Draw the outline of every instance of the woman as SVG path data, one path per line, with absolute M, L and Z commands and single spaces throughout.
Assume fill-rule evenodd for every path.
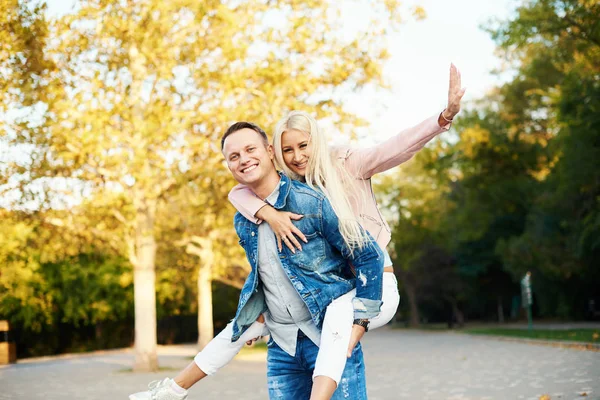
M 374 174 L 390 169 L 408 160 L 428 142 L 440 133 L 448 129 L 453 118 L 460 109 L 460 102 L 465 90 L 461 88 L 460 75 L 455 66 L 451 64 L 448 105 L 444 111 L 412 128 L 407 129 L 381 144 L 369 149 L 352 149 L 347 147 L 329 148 L 325 137 L 319 129 L 315 120 L 304 112 L 292 112 L 278 124 L 274 136 L 276 160 L 282 170 L 292 178 L 300 179 L 326 195 L 340 220 L 340 230 L 351 248 L 362 243 L 361 232 L 352 222 L 358 218 L 363 228 L 369 232 L 385 253 L 385 267 L 383 287 L 383 304 L 380 315 L 369 322 L 368 328 L 373 329 L 385 325 L 395 314 L 399 301 L 399 296 L 391 259 L 385 249 L 391 238 L 390 230 L 379 211 L 373 194 L 370 179 Z M 352 324 L 352 299 L 355 295 L 352 291 L 332 302 L 325 315 L 319 353 L 314 373 L 314 382 L 311 400 L 331 398 L 338 384 L 345 365 L 345 357 L 361 338 L 366 327 Z M 131 400 L 146 399 L 183 399 L 188 395 L 186 390 L 199 380 L 214 373 L 229 362 L 243 346 L 244 342 L 263 335 L 264 323 L 256 321 L 237 342 L 231 342 L 231 328 L 227 327 L 199 354 L 192 363 L 173 380 L 168 379 L 152 384 L 151 390 L 130 396 Z M 256 223 L 267 221 L 275 233 L 280 251 L 284 243 L 292 251 L 301 250 L 301 246 L 295 235 L 306 242 L 304 235 L 293 225 L 293 221 L 303 217 L 292 213 L 277 211 L 256 197 L 247 188 L 237 185 L 230 194 L 230 201 L 248 219 Z M 357 276 L 357 285 L 362 277 Z

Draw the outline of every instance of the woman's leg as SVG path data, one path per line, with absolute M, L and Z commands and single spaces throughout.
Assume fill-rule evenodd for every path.
M 336 299 L 328 306 L 325 316 L 321 337 L 321 342 L 313 376 L 313 389 L 311 395 L 311 400 L 329 400 L 337 387 L 345 367 L 347 351 L 352 328 L 354 311 L 352 301 L 357 292 L 353 290 Z M 383 288 L 382 299 L 383 303 L 380 314 L 370 321 L 369 330 L 376 329 L 388 323 L 394 316 L 397 310 L 400 298 L 396 278 L 392 272 L 384 272 L 383 277 Z
M 207 376 L 215 373 L 221 368 L 231 361 L 244 345 L 248 341 L 265 334 L 264 318 L 261 316 L 258 321 L 251 325 L 237 341 L 231 343 L 232 331 L 232 323 L 228 324 L 202 351 L 198 353 L 194 360 L 173 379 L 166 378 L 157 385 L 149 385 L 150 390 L 133 394 L 129 396 L 129 400 L 146 400 L 151 399 L 158 400 L 178 398 L 184 400 L 187 398 L 187 390 L 196 383 Z
M 384 272 L 383 277 L 383 288 L 382 299 L 383 303 L 381 307 L 380 314 L 370 320 L 369 327 L 369 331 L 373 330 L 385 325 L 390 322 L 396 313 L 400 300 L 400 296 L 399 294 L 397 280 L 393 272 Z
M 354 311 L 353 309 L 352 300 L 356 295 L 356 291 L 353 290 L 334 300 L 328 307 L 325 314 L 321 336 L 321 340 L 313 374 L 313 388 L 311 394 L 311 400 L 329 400 L 335 391 L 343 373 L 346 362 L 346 356 L 352 328 Z
M 251 340 L 264 335 L 265 324 L 257 321 L 252 324 L 242 335 L 237 341 L 233 342 L 231 340 L 233 333 L 232 323 L 230 323 L 214 338 L 205 347 L 202 351 L 198 353 L 194 359 L 195 364 L 207 375 L 213 375 L 221 368 L 229 363 L 239 352 L 247 341 Z

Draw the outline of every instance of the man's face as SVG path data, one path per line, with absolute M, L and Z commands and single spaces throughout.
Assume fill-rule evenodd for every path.
M 273 163 L 273 157 L 274 155 L 272 146 L 265 144 L 260 134 L 253 130 L 248 128 L 244 128 L 229 135 L 225 140 L 223 148 L 223 153 L 228 166 L 234 177 L 239 183 L 252 186 L 258 183 L 275 170 Z

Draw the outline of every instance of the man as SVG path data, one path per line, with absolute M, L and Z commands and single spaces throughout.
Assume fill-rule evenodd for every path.
M 255 225 L 238 213 L 235 218 L 235 227 L 252 269 L 242 292 L 233 328 L 234 340 L 268 308 L 266 324 L 271 334 L 268 352 L 268 377 L 270 398 L 293 399 L 309 398 L 312 381 L 312 371 L 318 350 L 320 324 L 326 308 L 332 300 L 352 289 L 353 281 L 346 280 L 348 264 L 347 259 L 351 260 L 357 271 L 365 275 L 367 284 L 358 286 L 355 302 L 355 318 L 360 319 L 372 318 L 378 313 L 381 302 L 382 253 L 374 243 L 350 252 L 339 232 L 337 216 L 323 195 L 298 182 L 277 173 L 273 164 L 273 149 L 263 131 L 255 125 L 243 122 L 232 125 L 222 138 L 222 149 L 229 168 L 236 180 L 250 188 L 258 197 L 272 204 L 275 208 L 304 215 L 297 225 L 309 240 L 301 252 L 292 253 L 289 249 L 279 254 L 275 238 L 268 224 Z M 342 378 L 355 399 L 366 398 L 366 392 L 362 352 L 359 344 L 355 349 Z M 297 360 L 307 360 L 306 367 Z
M 274 208 L 305 215 L 297 224 L 308 240 L 301 251 L 293 252 L 286 248 L 279 253 L 274 235 L 268 224 L 256 225 L 237 213 L 234 220 L 236 231 L 252 268 L 242 290 L 235 318 L 228 328 L 231 341 L 237 341 L 254 322 L 264 314 L 271 338 L 268 344 L 267 372 L 270 399 L 295 400 L 310 399 L 313 372 L 320 342 L 320 329 L 327 306 L 335 299 L 354 288 L 356 280 L 351 277 L 348 261 L 352 261 L 357 273 L 365 277 L 358 287 L 353 304 L 356 323 L 366 325 L 367 320 L 377 315 L 381 305 L 383 262 L 383 254 L 370 235 L 368 245 L 350 251 L 338 229 L 339 220 L 324 195 L 297 181 L 293 181 L 277 172 L 273 163 L 274 152 L 263 130 L 251 123 L 239 122 L 230 127 L 224 135 L 221 144 L 228 167 L 236 180 L 251 189 L 255 195 L 271 204 Z M 361 345 L 357 344 L 347 362 L 340 386 L 332 398 L 366 399 L 366 384 Z M 171 390 L 170 385 L 180 386 L 186 389 L 207 375 L 199 367 L 202 363 L 192 363 L 173 381 L 165 379 L 154 392 L 153 399 L 182 399 L 186 396 L 155 395 Z M 219 334 L 211 344 L 228 336 Z M 135 399 L 145 397 L 133 395 Z

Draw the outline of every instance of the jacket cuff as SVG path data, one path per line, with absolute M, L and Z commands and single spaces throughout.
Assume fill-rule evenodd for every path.
M 354 310 L 354 319 L 371 319 L 379 315 L 381 307 L 383 303 L 381 300 L 375 300 L 355 297 L 352 301 L 353 306 Z

